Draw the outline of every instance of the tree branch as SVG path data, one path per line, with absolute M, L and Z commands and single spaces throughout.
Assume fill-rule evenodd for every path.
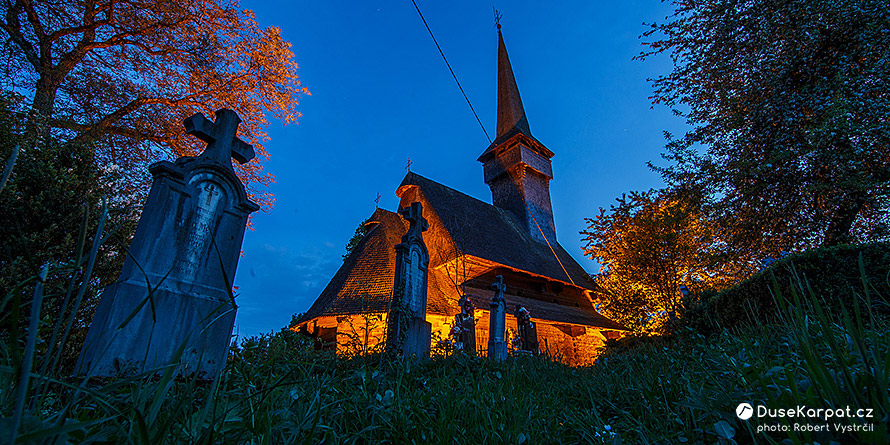
M 32 44 L 24 36 L 21 30 L 21 25 L 17 16 L 21 13 L 22 3 L 16 0 L 16 4 L 8 5 L 6 16 L 6 21 L 0 24 L 0 28 L 10 35 L 11 39 L 23 52 L 27 60 L 37 69 L 40 67 L 40 57 Z

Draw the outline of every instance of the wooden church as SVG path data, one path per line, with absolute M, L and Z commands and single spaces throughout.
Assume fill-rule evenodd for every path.
M 413 172 L 406 174 L 397 190 L 400 211 L 419 201 L 429 228 L 422 236 L 429 253 L 426 321 L 431 324 L 433 350 L 449 337 L 464 296 L 473 306 L 477 354 L 485 355 L 489 332 L 489 303 L 494 295 L 491 285 L 501 275 L 506 289 L 508 339 L 518 331 L 517 316 L 523 307 L 535 324 L 540 352 L 574 365 L 590 363 L 606 339 L 620 336 L 625 328 L 599 314 L 594 308 L 587 274 L 557 241 L 548 184 L 553 177 L 550 159 L 554 154 L 531 134 L 502 36 L 499 29 L 497 137 L 477 160 L 483 164 L 484 180 L 491 188 L 492 204 L 481 201 Z M 393 296 L 397 246 L 410 225 L 398 212 L 377 209 L 366 223 L 366 233 L 315 302 L 291 329 L 316 337 L 317 345 L 349 354 L 372 351 L 382 345 L 386 330 L 386 316 Z

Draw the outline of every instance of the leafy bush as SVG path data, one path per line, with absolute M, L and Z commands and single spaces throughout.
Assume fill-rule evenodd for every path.
M 120 179 L 117 170 L 98 168 L 91 146 L 83 144 L 63 144 L 52 138 L 27 138 L 27 125 L 14 95 L 0 95 L 0 170 L 5 169 L 15 153 L 15 162 L 0 193 L 0 267 L 0 338 L 5 339 L 13 356 L 18 356 L 22 346 L 12 340 L 22 338 L 24 314 L 28 314 L 30 297 L 39 269 L 45 265 L 49 265 L 42 313 L 51 315 L 42 322 L 52 326 L 58 319 L 67 317 L 73 303 L 71 290 L 80 284 L 89 281 L 78 299 L 78 308 L 64 344 L 63 363 L 72 363 L 78 353 L 95 306 L 99 290 L 113 281 L 119 273 L 130 234 L 135 230 L 136 210 L 119 190 L 112 190 Z M 108 231 L 97 236 L 115 235 L 96 244 L 97 250 L 88 280 L 80 275 L 99 226 L 103 207 L 103 196 L 113 195 L 105 204 Z M 51 340 L 43 331 L 39 343 L 44 349 Z
M 860 245 L 846 245 L 813 249 L 781 259 L 736 286 L 715 294 L 704 294 L 689 306 L 686 312 L 686 323 L 704 333 L 713 333 L 722 328 L 728 329 L 777 321 L 776 294 L 790 295 L 799 282 L 811 287 L 817 296 L 824 301 L 829 313 L 840 314 L 841 306 L 851 313 L 856 305 L 864 313 L 868 311 L 862 298 L 855 295 L 854 290 L 862 286 L 863 278 L 867 280 L 871 289 L 883 295 L 890 295 L 890 244 L 884 241 Z M 886 314 L 890 308 L 878 303 L 874 310 Z

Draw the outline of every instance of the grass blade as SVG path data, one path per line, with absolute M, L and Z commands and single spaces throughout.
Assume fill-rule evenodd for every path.
M 39 319 L 43 295 L 44 285 L 48 272 L 48 265 L 45 265 L 40 271 L 32 300 L 27 339 L 23 358 L 19 373 L 18 384 L 16 388 L 16 402 L 10 443 L 15 443 L 18 430 L 24 411 L 25 402 L 27 397 L 27 390 L 37 338 L 37 331 L 39 327 Z
M 6 183 L 14 168 L 18 154 L 19 154 L 20 148 L 18 144 L 16 144 L 4 170 L 2 178 L 0 178 L 0 190 L 1 192 Z

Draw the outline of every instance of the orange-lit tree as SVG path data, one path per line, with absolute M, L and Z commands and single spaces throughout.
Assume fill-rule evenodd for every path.
M 294 122 L 299 115 L 295 108 L 299 95 L 308 93 L 300 84 L 289 43 L 283 40 L 279 28 L 260 29 L 251 11 L 241 10 L 236 0 L 5 0 L 0 7 L 0 54 L 3 58 L 0 88 L 20 94 L 30 101 L 30 117 L 35 135 L 52 133 L 64 140 L 93 141 L 99 163 L 120 166 L 142 180 L 135 184 L 144 190 L 147 183 L 144 165 L 159 158 L 197 154 L 201 148 L 198 139 L 183 137 L 182 119 L 198 111 L 211 115 L 217 108 L 233 108 L 243 120 L 239 134 L 255 146 L 258 160 L 236 168 L 255 200 L 268 209 L 274 199 L 263 187 L 274 179 L 263 171 L 262 161 L 269 157 L 262 144 L 269 115 L 286 122 Z
M 640 332 L 659 332 L 669 320 L 677 316 L 681 308 L 681 286 L 685 286 L 695 292 L 705 288 L 724 288 L 745 271 L 720 260 L 718 233 L 704 217 L 698 202 L 693 195 L 679 191 L 644 192 L 632 192 L 617 199 L 617 203 L 608 209 L 600 208 L 600 214 L 592 219 L 586 219 L 588 229 L 583 231 L 586 255 L 600 263 L 601 271 L 595 278 L 596 287 L 595 294 L 600 300 L 599 308 L 608 316 Z

